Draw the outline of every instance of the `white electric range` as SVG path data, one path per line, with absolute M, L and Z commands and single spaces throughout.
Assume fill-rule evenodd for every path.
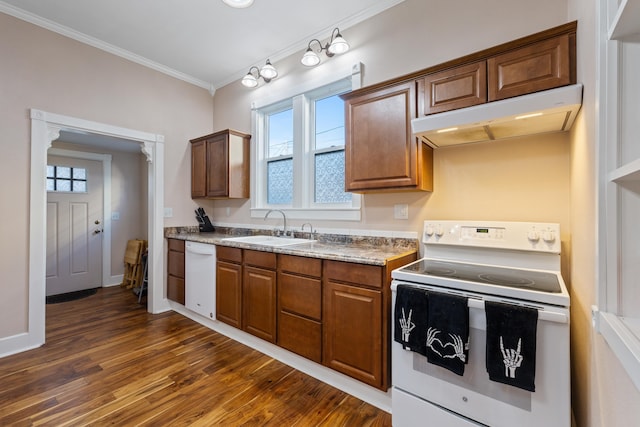
M 467 296 L 469 309 L 469 359 L 462 377 L 431 363 L 421 354 L 404 349 L 400 343 L 392 341 L 392 420 L 395 427 L 436 426 L 570 426 L 569 295 L 560 271 L 561 242 L 559 224 L 542 223 L 470 221 L 425 221 L 423 234 L 424 258 L 393 271 L 392 291 L 394 308 L 397 287 L 403 285 L 444 293 Z M 495 301 L 538 309 L 535 388 L 532 392 L 490 380 L 485 367 L 486 337 L 485 301 Z

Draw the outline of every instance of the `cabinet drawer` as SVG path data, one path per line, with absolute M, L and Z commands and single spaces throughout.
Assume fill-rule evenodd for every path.
M 322 355 L 322 328 L 321 323 L 284 312 L 280 312 L 278 318 L 278 340 L 277 344 L 282 347 L 316 362 L 320 364 Z
M 283 272 L 288 272 L 308 276 L 321 278 L 322 260 L 318 259 L 288 255 L 279 255 L 279 270 Z
M 321 320 L 321 301 L 322 297 L 320 280 L 283 273 L 278 274 L 278 288 L 279 310 L 293 313 L 316 320 Z
M 183 252 L 169 251 L 168 254 L 168 274 L 178 277 L 183 278 L 185 277 L 185 255 Z
M 261 267 L 276 270 L 276 260 L 277 258 L 275 253 L 250 250 L 244 250 L 244 264 L 249 265 Z
M 424 114 L 427 115 L 485 103 L 487 100 L 486 60 L 473 63 L 429 75 L 424 78 Z
M 170 251 L 185 252 L 185 242 L 184 240 L 174 239 L 168 239 L 168 248 Z
M 487 63 L 488 73 L 488 93 L 489 101 L 497 100 L 571 84 L 570 37 L 566 34 L 555 38 L 543 41 L 488 59 Z
M 231 262 L 238 263 L 242 263 L 242 249 L 222 246 L 217 246 L 216 249 L 217 258 L 220 260 L 225 260 Z
M 324 276 L 326 280 L 331 280 L 339 282 L 356 284 L 381 289 L 383 284 L 382 271 L 382 267 L 378 266 L 369 265 L 335 261 L 326 261 L 324 264 Z

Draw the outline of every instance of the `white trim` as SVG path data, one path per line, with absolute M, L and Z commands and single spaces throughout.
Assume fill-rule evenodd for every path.
M 311 160 L 307 158 L 310 148 L 306 145 L 310 138 L 300 126 L 301 121 L 308 122 L 308 99 L 320 97 L 323 92 L 327 95 L 335 92 L 344 82 L 345 90 L 349 88 L 346 82 L 350 82 L 352 90 L 361 87 L 362 63 L 356 63 L 350 69 L 320 74 L 320 78 L 306 80 L 303 84 L 279 90 L 269 91 L 268 96 L 252 103 L 251 122 L 255 143 L 251 145 L 252 170 L 251 177 L 251 218 L 262 218 L 270 208 L 276 208 L 285 212 L 288 218 L 306 220 L 361 221 L 362 195 L 353 192 L 351 203 L 328 205 L 323 205 L 310 203 L 310 194 L 306 191 L 309 187 Z M 275 112 L 288 108 L 293 108 L 294 140 L 304 142 L 303 153 L 299 153 L 300 148 L 299 144 L 294 144 L 293 163 L 294 176 L 303 178 L 294 180 L 293 199 L 293 206 L 267 205 L 266 194 L 267 171 L 266 173 L 264 130 L 265 125 L 264 113 Z
M 626 3 L 602 1 L 597 10 L 597 32 L 596 61 L 599 65 L 597 70 L 595 111 L 596 115 L 597 161 L 597 233 L 598 237 L 596 274 L 597 286 L 597 305 L 592 308 L 593 328 L 602 335 L 639 391 L 640 389 L 640 340 L 637 331 L 638 319 L 625 319 L 621 306 L 625 286 L 622 282 L 623 267 L 620 262 L 622 248 L 621 241 L 621 214 L 625 209 L 619 196 L 620 184 L 627 180 L 638 181 L 638 158 L 632 159 L 625 165 L 619 167 L 621 144 L 624 133 L 620 126 L 623 114 L 622 95 L 624 89 L 621 77 L 625 64 L 622 52 L 623 41 L 608 40 L 609 13 L 623 12 Z M 639 285 L 636 280 L 632 286 Z
M 119 47 L 110 44 L 50 20 L 41 17 L 32 13 L 0 1 L 0 11 L 14 17 L 46 29 L 72 39 L 104 51 L 162 73 L 202 88 L 209 90 L 212 95 L 216 92 L 213 84 L 209 83 L 168 67 Z
M 118 275 L 110 276 L 109 281 L 102 285 L 105 287 L 119 286 L 122 282 L 124 278 L 124 274 L 120 274 Z
M 339 209 L 341 208 L 329 209 L 310 209 L 278 207 L 278 209 L 285 212 L 287 219 L 312 220 L 325 220 L 348 221 L 361 221 L 361 211 L 358 202 L 358 207 Z M 251 208 L 251 218 L 263 218 L 269 210 L 269 208 Z
M 259 109 L 292 98 L 296 96 L 337 82 L 344 79 L 351 78 L 352 90 L 360 88 L 362 84 L 362 73 L 363 63 L 357 62 L 347 69 L 343 67 L 339 69 L 330 70 L 329 64 L 326 64 L 327 71 L 308 78 L 296 85 L 287 84 L 280 87 L 274 84 L 278 81 L 272 82 L 268 85 L 260 87 L 254 91 L 255 95 L 254 100 L 251 104 L 251 110 Z
M 217 332 L 286 364 L 291 367 L 334 387 L 387 412 L 391 412 L 391 391 L 385 392 L 381 391 L 340 373 L 261 339 L 218 321 L 209 319 L 192 312 L 180 304 L 169 301 L 172 309 L 177 312 Z
M 613 352 L 618 358 L 629 376 L 639 391 L 640 389 L 640 342 L 637 337 L 628 327 L 622 318 L 611 313 L 599 312 L 599 317 L 598 321 L 599 327 L 599 331 L 605 339 Z
M 46 154 L 50 155 L 88 160 L 101 161 L 103 170 L 103 225 L 102 254 L 102 272 L 101 285 L 105 286 L 110 283 L 111 275 L 111 236 L 112 232 L 111 227 L 111 171 L 112 155 L 54 148 L 50 148 Z
M 42 345 L 45 341 L 45 288 L 46 264 L 46 177 L 47 151 L 51 144 L 52 138 L 58 138 L 60 130 L 82 131 L 126 139 L 146 144 L 146 148 L 152 150 L 153 155 L 148 169 L 149 183 L 149 269 L 148 312 L 157 313 L 169 310 L 169 306 L 164 294 L 164 273 L 163 202 L 164 136 L 46 112 L 31 108 L 31 164 L 29 224 L 29 275 L 28 324 L 26 334 L 22 333 L 0 341 L 0 355 L 12 354 Z

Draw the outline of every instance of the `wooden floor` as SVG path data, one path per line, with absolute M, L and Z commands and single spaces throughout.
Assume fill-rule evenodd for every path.
M 272 425 L 277 426 L 391 426 L 391 415 L 376 408 L 173 312 L 155 315 L 148 314 L 130 291 L 116 287 L 100 289 L 97 294 L 77 301 L 47 305 L 47 343 L 41 348 L 0 359 L 0 426 L 130 425 L 171 426 L 199 425 L 206 426 Z

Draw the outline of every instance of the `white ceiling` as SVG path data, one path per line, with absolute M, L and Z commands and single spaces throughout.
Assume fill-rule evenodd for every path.
M 313 37 L 326 41 L 335 27 L 339 27 L 345 39 L 349 41 L 347 28 L 405 0 L 256 0 L 251 7 L 244 9 L 233 9 L 219 0 L 0 0 L 0 11 L 124 57 L 202 87 L 216 89 L 242 77 L 252 65 L 261 66 L 268 57 L 273 63 L 291 54 L 304 49 Z

